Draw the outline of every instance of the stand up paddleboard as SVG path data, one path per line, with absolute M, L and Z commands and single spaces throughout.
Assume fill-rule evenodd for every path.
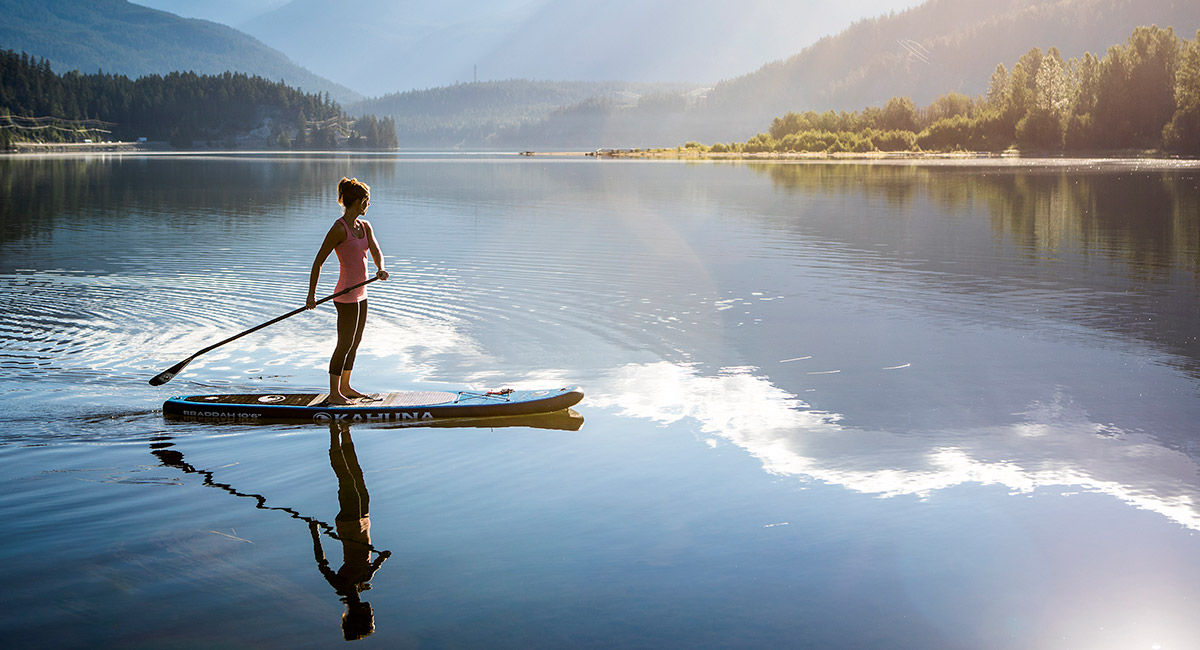
M 164 417 L 199 421 L 242 422 L 345 422 L 349 423 L 366 422 L 434 423 L 438 420 L 519 416 L 549 413 L 569 408 L 582 400 L 584 394 L 577 387 L 545 390 L 439 391 L 379 393 L 346 405 L 331 405 L 326 402 L 327 394 L 230 394 L 177 396 L 166 400 L 163 405 Z

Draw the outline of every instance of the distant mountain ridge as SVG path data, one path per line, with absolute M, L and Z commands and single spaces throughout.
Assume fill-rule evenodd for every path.
M 338 102 L 361 100 L 361 95 L 351 89 L 319 76 L 289 60 L 287 56 L 230 27 L 203 20 L 188 19 L 121 0 L 0 0 L 0 47 L 24 52 L 48 60 L 56 71 L 65 72 L 75 69 L 85 72 L 105 71 L 134 77 L 178 71 L 194 71 L 200 74 L 216 74 L 231 71 L 255 75 L 274 81 L 282 80 L 307 92 L 328 92 Z
M 370 114 L 391 116 L 395 121 L 396 132 L 402 146 L 417 147 L 456 145 L 467 141 L 474 146 L 486 146 L 498 131 L 544 120 L 557 110 L 601 97 L 619 106 L 635 106 L 645 98 L 653 99 L 662 95 L 677 96 L 695 88 L 684 84 L 612 82 L 552 82 L 515 79 L 461 84 L 431 89 L 393 93 L 348 105 L 345 110 L 351 115 Z
M 1067 59 L 1088 52 L 1100 55 L 1142 25 L 1169 26 L 1188 38 L 1200 27 L 1200 2 L 1189 0 L 931 0 L 905 11 L 861 20 L 837 34 L 825 37 L 785 59 L 770 62 L 748 73 L 721 81 L 699 102 L 688 102 L 667 120 L 661 111 L 654 111 L 654 124 L 639 123 L 652 118 L 616 105 L 583 100 L 589 108 L 570 114 L 573 128 L 588 130 L 572 140 L 606 146 L 605 138 L 620 133 L 629 134 L 619 145 L 674 146 L 688 139 L 706 142 L 743 141 L 766 129 L 772 119 L 790 111 L 860 110 L 868 106 L 880 106 L 892 97 L 908 97 L 921 106 L 952 90 L 970 96 L 982 94 L 997 63 L 1010 66 L 1030 48 L 1058 48 Z M 628 48 L 649 62 L 651 47 L 669 47 L 670 38 L 654 39 L 654 27 L 671 30 L 671 11 L 658 21 L 644 20 L 647 11 L 632 11 L 629 30 L 615 30 L 601 17 L 588 24 L 584 2 L 533 2 L 521 8 L 519 0 L 501 0 L 492 6 L 507 17 L 494 23 L 497 33 L 536 34 L 523 42 L 499 43 L 482 62 L 483 75 L 522 56 L 542 56 L 549 64 L 580 60 L 576 52 Z M 412 109 L 431 95 L 450 96 L 450 84 L 434 87 L 428 94 L 395 95 L 401 101 L 372 106 L 374 111 L 395 116 L 401 132 L 412 126 L 432 134 L 441 129 L 450 145 L 459 144 L 464 133 L 474 131 L 481 142 L 503 125 L 494 118 L 507 109 L 464 112 L 440 121 Z M 697 38 L 676 53 L 684 58 L 707 56 L 729 42 L 744 43 L 745 38 L 733 38 L 733 27 L 726 38 Z M 295 0 L 272 13 L 305 23 L 304 12 L 328 11 L 328 0 Z M 399 0 L 393 10 L 424 6 L 411 15 L 415 31 L 420 23 L 444 20 L 434 8 L 408 0 Z M 353 17 L 356 10 L 373 6 L 380 0 L 349 0 L 341 6 Z M 632 0 L 615 0 L 604 5 L 606 13 L 633 6 Z M 468 54 L 461 53 L 462 82 L 471 80 Z M 676 14 L 689 10 L 681 3 L 669 0 L 655 5 L 670 8 Z M 378 24 L 365 26 L 363 30 L 382 29 L 392 18 L 380 14 Z M 538 131 L 527 119 L 520 131 L 521 139 Z M 470 38 L 467 28 L 450 36 L 452 44 Z M 406 59 L 394 56 L 396 71 L 405 69 Z M 346 56 L 347 69 L 356 69 L 352 57 Z M 546 128 L 561 134 L 562 128 L 547 123 Z M 494 94 L 496 101 L 520 102 Z M 459 5 L 447 5 L 446 11 L 459 11 Z M 566 31 L 562 25 L 579 25 Z
M 448 86 L 478 80 L 524 79 L 550 81 L 692 82 L 709 84 L 754 70 L 765 62 L 792 55 L 833 27 L 846 25 L 859 16 L 881 14 L 900 3 L 914 4 L 919 0 L 857 0 L 852 3 L 802 3 L 773 0 L 494 0 L 487 2 L 455 0 L 295 0 L 237 26 L 317 72 L 373 95 Z
M 196 0 L 138 0 L 134 3 L 188 18 L 197 18 L 228 25 L 236 29 L 243 23 L 286 4 L 290 0 L 204 0 L 200 3 Z

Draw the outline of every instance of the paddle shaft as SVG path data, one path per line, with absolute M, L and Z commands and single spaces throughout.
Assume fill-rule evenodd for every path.
M 219 342 L 198 351 L 183 361 L 151 379 L 149 383 L 155 386 L 161 385 L 169 381 L 189 363 L 197 357 L 233 341 L 276 323 L 308 310 L 307 305 L 246 330 Z M 315 306 L 333 299 L 379 279 L 377 276 L 315 301 Z

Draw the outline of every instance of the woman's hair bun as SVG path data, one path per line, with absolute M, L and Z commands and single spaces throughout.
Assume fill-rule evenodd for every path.
M 338 185 L 338 202 L 340 205 L 347 206 L 369 196 L 370 189 L 368 185 L 359 181 L 355 178 L 349 178 L 343 177 Z

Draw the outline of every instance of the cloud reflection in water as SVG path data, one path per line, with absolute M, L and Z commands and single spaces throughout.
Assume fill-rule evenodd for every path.
M 857 429 L 842 425 L 843 416 L 816 410 L 748 368 L 727 368 L 712 376 L 702 376 L 694 366 L 659 362 L 621 366 L 589 390 L 588 405 L 615 408 L 622 415 L 669 424 L 689 418 L 698 422 L 701 432 L 722 438 L 750 452 L 772 474 L 810 478 L 866 494 L 888 497 L 907 495 L 927 497 L 936 491 L 965 484 L 1003 485 L 1015 493 L 1030 493 L 1038 489 L 1056 486 L 1109 494 L 1137 507 L 1158 513 L 1188 528 L 1200 531 L 1200 468 L 1188 455 L 1163 446 L 1145 433 L 1124 431 L 1093 421 L 1064 395 L 1055 395 L 1050 401 L 1032 405 L 1019 423 L 962 430 L 931 431 L 916 435 Z

